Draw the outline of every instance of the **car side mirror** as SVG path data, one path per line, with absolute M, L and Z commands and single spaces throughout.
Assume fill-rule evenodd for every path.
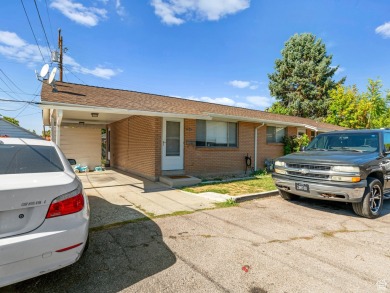
M 306 150 L 306 146 L 300 146 L 299 150 L 300 152 L 304 152 Z

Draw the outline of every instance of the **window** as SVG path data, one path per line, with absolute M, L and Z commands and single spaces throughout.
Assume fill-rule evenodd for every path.
M 385 132 L 384 135 L 384 142 L 385 150 L 386 152 L 390 151 L 390 132 Z
M 196 146 L 219 147 L 237 147 L 237 123 L 215 121 L 197 120 L 196 129 Z
M 281 143 L 283 138 L 285 135 L 285 128 L 281 127 L 267 126 L 267 140 L 266 138 L 267 143 Z
M 0 144 L 0 174 L 14 174 L 31 173 L 54 172 L 64 171 L 64 168 L 55 148 L 50 146 L 26 145 Z
M 302 136 L 306 134 L 306 129 L 304 128 L 298 128 L 297 130 L 297 134 L 298 136 Z

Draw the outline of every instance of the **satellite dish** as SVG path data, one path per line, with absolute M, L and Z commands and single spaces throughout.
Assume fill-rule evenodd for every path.
M 55 80 L 55 76 L 57 71 L 57 69 L 58 68 L 54 67 L 51 72 L 48 80 L 48 84 L 52 85 Z
M 42 68 L 40 72 L 40 77 L 43 78 L 48 74 L 49 70 L 49 64 L 45 64 Z

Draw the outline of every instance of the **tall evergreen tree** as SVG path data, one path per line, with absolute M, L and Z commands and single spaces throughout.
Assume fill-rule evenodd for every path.
M 275 72 L 268 75 L 269 79 L 269 88 L 272 96 L 276 97 L 276 103 L 268 110 L 271 112 L 323 120 L 326 116 L 329 103 L 329 91 L 334 88 L 339 84 L 343 84 L 346 78 L 343 78 L 337 82 L 332 79 L 339 66 L 335 67 L 331 66 L 332 60 L 332 55 L 327 55 L 325 45 L 321 39 L 317 39 L 313 34 L 307 33 L 296 34 L 287 41 L 284 48 L 281 53 L 283 58 L 275 60 Z

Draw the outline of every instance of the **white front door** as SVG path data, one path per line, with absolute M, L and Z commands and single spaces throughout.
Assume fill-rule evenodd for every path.
M 184 123 L 183 119 L 169 118 L 163 118 L 162 144 L 162 170 L 182 170 L 184 167 L 184 146 Z

